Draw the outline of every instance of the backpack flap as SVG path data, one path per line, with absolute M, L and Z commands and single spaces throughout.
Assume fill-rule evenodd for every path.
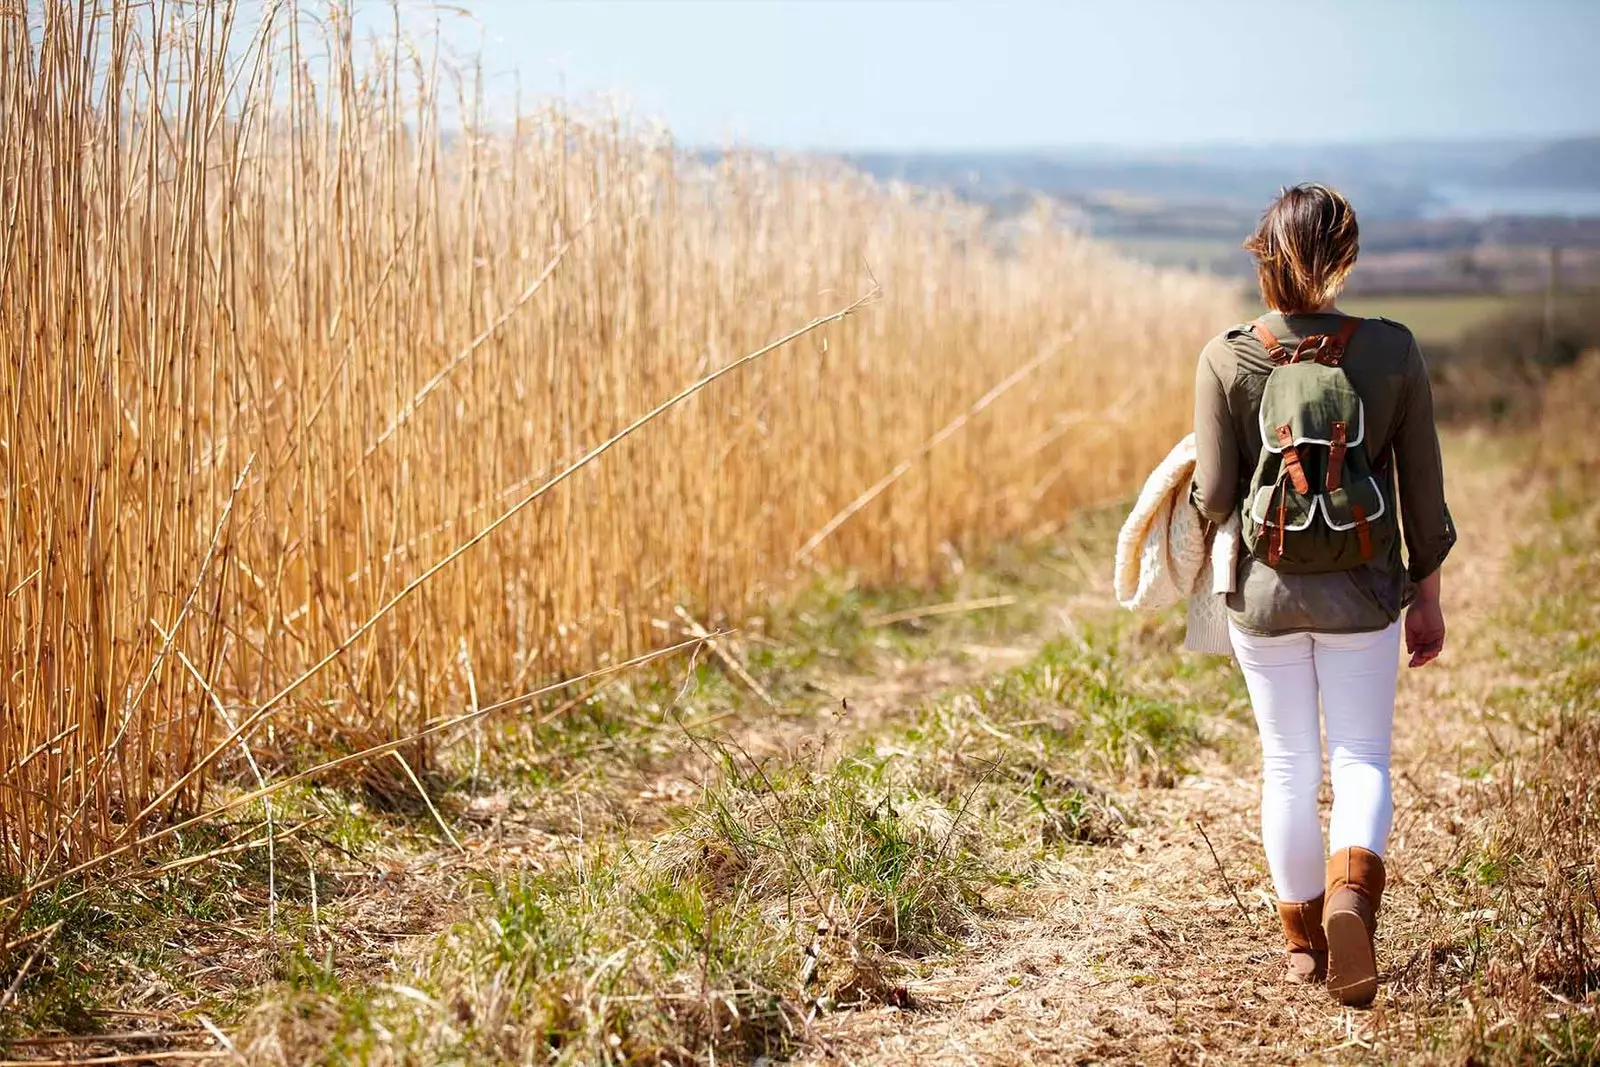
M 1250 508 L 1249 517 L 1257 527 L 1276 527 L 1281 525 L 1286 532 L 1302 532 L 1320 517 L 1317 497 L 1298 493 L 1286 478 L 1276 483 L 1257 487 Z
M 1365 437 L 1364 405 L 1342 369 L 1311 362 L 1287 365 L 1273 370 L 1262 399 L 1260 421 L 1263 446 L 1274 453 L 1283 453 L 1278 427 L 1290 426 L 1294 446 L 1315 445 L 1330 449 L 1338 441 L 1344 449 L 1361 444 Z M 1335 432 L 1336 424 L 1345 426 L 1342 435 Z
M 1387 528 L 1388 522 L 1378 522 L 1386 519 L 1388 512 L 1384 495 L 1376 477 L 1367 475 L 1325 493 L 1319 500 L 1323 519 L 1332 530 L 1340 533 L 1354 531 L 1364 558 L 1370 558 L 1375 550 L 1374 528 Z

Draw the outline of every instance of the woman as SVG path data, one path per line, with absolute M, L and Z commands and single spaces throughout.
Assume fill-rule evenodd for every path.
M 1411 332 L 1390 320 L 1348 318 L 1333 304 L 1359 253 L 1356 214 L 1342 194 L 1316 183 L 1286 189 L 1269 207 L 1245 247 L 1255 258 L 1265 316 L 1215 337 L 1200 355 L 1196 385 L 1194 502 L 1209 521 L 1218 523 L 1239 512 L 1260 534 L 1243 560 L 1228 605 L 1230 637 L 1254 708 L 1263 750 L 1262 835 L 1286 939 L 1291 980 L 1323 981 L 1343 1004 L 1370 1004 L 1377 986 L 1373 938 L 1385 878 L 1383 858 L 1393 816 L 1389 765 L 1402 613 L 1410 666 L 1421 667 L 1441 654 L 1445 636 L 1438 570 L 1456 539 L 1443 494 L 1442 467 L 1426 366 Z M 1332 432 L 1296 430 L 1298 414 L 1262 429 L 1280 418 L 1284 385 L 1267 386 L 1274 371 L 1300 382 L 1301 413 L 1317 408 L 1303 383 L 1336 383 L 1341 371 L 1356 427 L 1335 420 Z M 1372 496 L 1365 509 L 1334 493 L 1318 504 L 1318 494 L 1339 484 L 1348 449 L 1364 449 L 1363 492 L 1370 477 Z M 1334 798 L 1326 854 L 1317 807 L 1322 765 L 1318 696 L 1326 728 Z M 1317 566 L 1314 548 L 1296 553 L 1295 538 L 1359 536 L 1359 545 Z M 1334 521 L 1336 498 L 1354 515 L 1342 523 Z M 1396 509 L 1404 530 L 1405 561 L 1393 526 Z

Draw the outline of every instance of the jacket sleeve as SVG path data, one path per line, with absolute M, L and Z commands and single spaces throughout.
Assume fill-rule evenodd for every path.
M 1456 532 L 1445 500 L 1442 461 L 1426 364 L 1413 338 L 1408 360 L 1403 399 L 1398 410 L 1398 421 L 1393 442 L 1402 523 L 1406 545 L 1408 573 L 1413 581 L 1421 581 L 1440 567 L 1456 541 Z
M 1217 524 L 1225 522 L 1238 506 L 1239 454 L 1234 423 L 1228 407 L 1227 389 L 1217 375 L 1209 346 L 1201 354 L 1196 372 L 1194 429 L 1196 450 L 1196 463 L 1191 498 L 1195 506 L 1208 521 Z

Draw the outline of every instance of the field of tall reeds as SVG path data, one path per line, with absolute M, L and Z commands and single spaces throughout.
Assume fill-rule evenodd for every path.
M 998 224 L 979 208 L 810 162 L 739 152 L 708 158 L 629 118 L 548 102 L 512 115 L 481 106 L 477 70 L 444 65 L 431 42 L 361 40 L 342 5 L 25 0 L 0 11 L 0 305 L 0 551 L 4 551 L 0 638 L 0 868 L 16 883 L 94 871 L 245 791 L 390 741 L 419 774 L 448 744 L 473 744 L 469 715 L 682 639 L 682 613 L 711 625 L 744 619 L 826 567 L 865 583 L 930 581 L 985 545 L 1048 533 L 1081 506 L 1124 493 L 1186 428 L 1194 353 L 1234 306 L 1230 292 L 1128 263 L 1037 216 Z

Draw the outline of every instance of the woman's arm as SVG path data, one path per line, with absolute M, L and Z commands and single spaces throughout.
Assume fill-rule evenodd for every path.
M 1419 667 L 1435 659 L 1443 649 L 1446 628 L 1440 598 L 1441 584 L 1440 567 L 1456 541 L 1455 529 L 1445 500 L 1443 470 L 1429 379 L 1421 351 L 1413 341 L 1408 363 L 1406 387 L 1393 444 L 1409 575 L 1416 584 L 1416 596 L 1406 614 L 1405 632 L 1411 667 Z
M 1436 572 L 1455 543 L 1456 535 L 1444 494 L 1444 476 L 1430 384 L 1423 355 L 1413 339 L 1407 363 L 1404 390 L 1393 440 L 1393 447 L 1409 574 L 1413 582 L 1420 583 Z
M 1420 667 L 1437 658 L 1444 646 L 1446 630 L 1440 597 L 1441 587 L 1441 572 L 1437 570 L 1417 584 L 1416 596 L 1406 613 L 1405 626 L 1406 649 L 1411 655 L 1409 667 Z
M 1196 374 L 1194 431 L 1197 457 L 1191 498 L 1196 507 L 1208 521 L 1219 524 L 1224 523 L 1237 507 L 1239 458 L 1233 421 L 1228 408 L 1226 389 L 1218 377 L 1208 347 L 1200 356 Z

